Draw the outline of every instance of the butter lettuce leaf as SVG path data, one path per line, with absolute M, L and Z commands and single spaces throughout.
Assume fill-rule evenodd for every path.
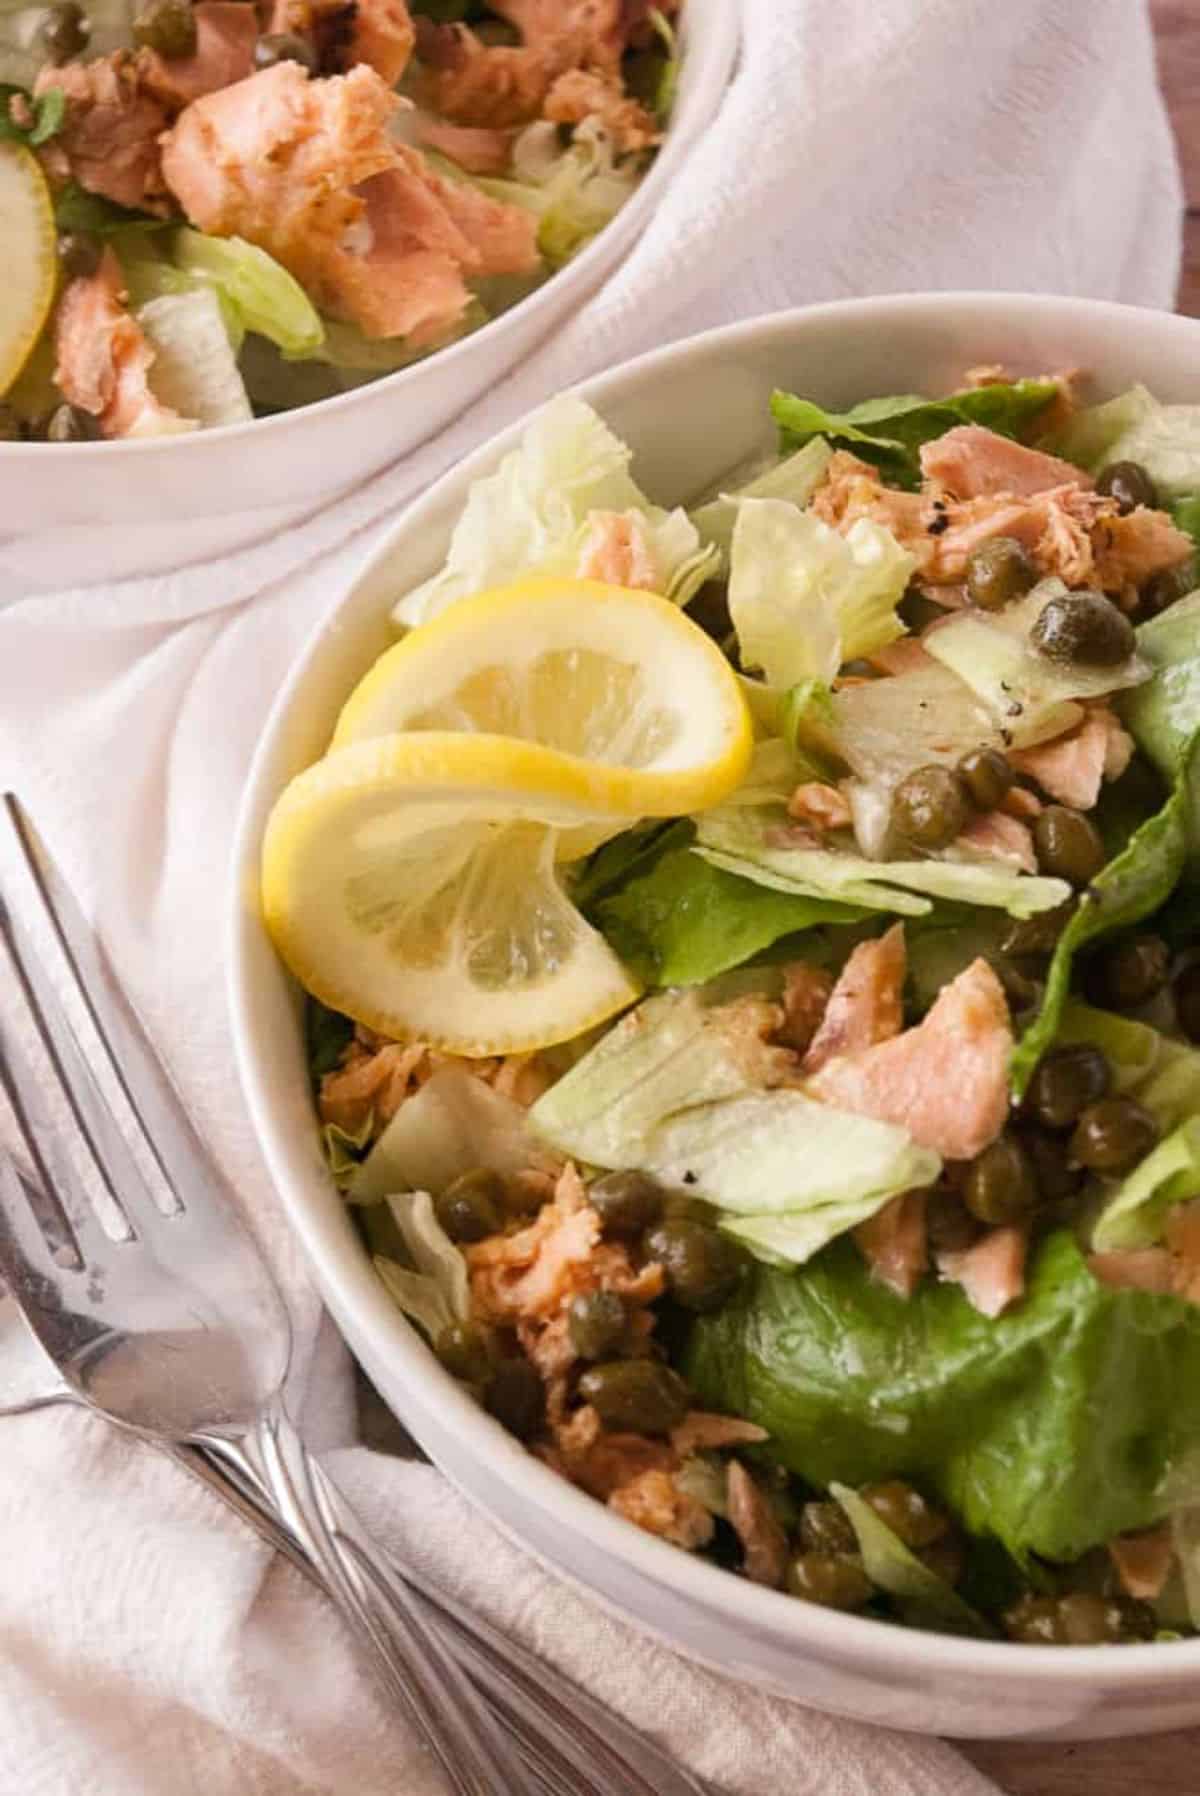
M 1046 1237 L 1031 1259 L 1026 1299 L 998 1319 L 982 1317 L 955 1285 L 927 1282 L 906 1302 L 872 1278 L 853 1244 L 839 1241 L 797 1273 L 762 1267 L 721 1311 L 691 1324 L 680 1366 L 703 1404 L 756 1421 L 770 1433 L 769 1453 L 788 1470 L 822 1487 L 904 1476 L 949 1504 L 972 1534 L 995 1537 L 1020 1561 L 1032 1554 L 1069 1562 L 1118 1533 L 1150 1525 L 1163 1514 L 1163 1474 L 1200 1442 L 1200 1311 L 1174 1297 L 1102 1286 L 1091 1276 L 1073 1236 L 1060 1230 Z

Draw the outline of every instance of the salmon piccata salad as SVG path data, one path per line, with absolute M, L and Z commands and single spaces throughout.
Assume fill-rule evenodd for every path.
M 583 249 L 633 194 L 660 145 L 675 89 L 678 0 L 254 0 L 58 0 L 47 6 L 0 4 L 0 199 L 11 278 L 0 308 L 0 439 L 56 442 L 154 436 L 247 420 L 331 396 L 406 366 L 472 331 L 526 296 Z
M 279 952 L 308 993 L 308 1050 L 325 1155 L 387 1291 L 452 1375 L 543 1463 L 641 1529 L 790 1597 L 925 1628 L 1049 1645 L 1178 1640 L 1200 1626 L 1200 405 L 1161 404 L 1143 387 L 1085 406 L 1076 377 L 1022 378 L 981 367 L 950 395 L 870 398 L 841 413 L 785 391 L 771 401 L 778 451 L 673 509 L 640 490 L 627 448 L 580 398 L 556 399 L 469 496 L 436 573 L 395 600 L 396 639 L 347 698 L 326 754 L 287 786 L 270 817 L 263 853 L 263 912 Z

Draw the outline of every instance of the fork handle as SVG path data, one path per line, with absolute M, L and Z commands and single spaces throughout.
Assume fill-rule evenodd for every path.
M 457 1796 L 542 1796 L 494 1713 L 487 1707 L 429 1619 L 424 1603 L 397 1575 L 332 1480 L 308 1450 L 280 1404 L 275 1403 L 248 1430 L 195 1437 L 195 1443 L 216 1455 L 242 1483 L 263 1490 L 282 1524 L 311 1563 L 345 1619 L 370 1650 L 383 1679 Z

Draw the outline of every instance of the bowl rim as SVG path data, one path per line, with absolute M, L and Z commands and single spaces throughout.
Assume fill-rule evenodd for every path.
M 405 381 L 436 364 L 449 375 L 482 338 L 494 343 L 510 319 L 533 329 L 538 315 L 552 307 L 551 290 L 563 301 L 562 280 L 578 288 L 580 304 L 596 292 L 608 272 L 630 254 L 669 184 L 715 115 L 732 76 L 741 40 L 740 9 L 719 2 L 708 10 L 701 38 L 692 48 L 686 9 L 679 28 L 684 57 L 699 64 L 700 76 L 690 118 L 671 119 L 654 162 L 626 203 L 576 257 L 525 297 L 484 324 L 409 365 L 344 392 L 265 417 L 175 434 L 56 445 L 0 442 L 0 472 L 26 455 L 42 457 L 52 449 L 58 458 L 83 460 L 102 453 L 108 463 L 117 453 L 129 459 L 166 451 L 178 444 L 212 443 L 217 447 L 239 443 L 251 432 L 266 446 L 268 430 L 274 441 L 318 415 L 323 418 L 351 409 L 364 395 L 388 386 L 402 401 Z M 507 363 L 498 378 L 507 378 L 555 326 L 551 317 L 527 348 Z M 622 230 L 628 242 L 611 263 L 609 233 Z
M 239 1083 L 260 1148 L 289 1224 L 300 1241 L 316 1280 L 409 1386 L 415 1412 L 428 1407 L 421 1386 L 435 1390 L 439 1419 L 521 1502 L 646 1580 L 710 1614 L 736 1606 L 741 1624 L 855 1669 L 887 1668 L 901 1651 L 912 1672 L 932 1676 L 964 1672 L 1011 1679 L 1035 1677 L 1063 1686 L 1103 1681 L 1162 1688 L 1193 1682 L 1200 1669 L 1200 1640 L 1105 1646 L 1043 1646 L 930 1632 L 806 1604 L 733 1575 L 637 1528 L 555 1473 L 512 1439 L 437 1365 L 420 1335 L 386 1297 L 364 1251 L 346 1252 L 342 1218 L 311 1206 L 289 1167 L 286 1135 L 254 1044 L 252 960 L 264 946 L 261 921 L 246 899 L 247 881 L 256 882 L 262 820 L 279 787 L 270 768 L 296 692 L 320 655 L 340 611 L 389 557 L 398 541 L 411 537 L 513 446 L 533 412 L 504 427 L 407 504 L 317 621 L 275 697 L 261 732 L 239 807 L 228 892 L 226 989 Z M 1111 301 L 1032 293 L 965 290 L 913 292 L 835 301 L 784 310 L 708 330 L 619 364 L 566 389 L 604 410 L 606 398 L 694 358 L 702 360 L 836 321 L 851 331 L 882 326 L 892 317 L 915 308 L 931 319 L 969 312 L 978 321 L 1000 323 L 1016 309 L 1060 319 L 1086 317 L 1132 327 L 1140 323 L 1194 348 L 1200 347 L 1200 320 Z M 634 1626 L 646 1625 L 606 1592 L 601 1595 Z M 523 1537 L 524 1551 L 541 1549 Z M 468 1500 L 491 1513 L 472 1492 Z

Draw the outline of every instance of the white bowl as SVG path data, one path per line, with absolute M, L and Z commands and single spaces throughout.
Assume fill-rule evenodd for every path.
M 681 24 L 681 71 L 677 97 L 665 143 L 637 192 L 586 250 L 524 301 L 470 336 L 417 364 L 338 397 L 274 417 L 172 438 L 50 447 L 0 443 L 0 486 L 4 515 L 0 531 L 0 596 L 15 597 L 25 590 L 149 574 L 199 556 L 214 558 L 292 524 L 428 439 L 507 375 L 526 354 L 585 301 L 633 245 L 694 143 L 715 115 L 732 69 L 739 40 L 739 10 L 727 0 L 688 0 Z M 29 567 L 20 554 L 20 538 L 55 531 L 54 564 Z
M 676 1648 L 747 1681 L 825 1709 L 905 1729 L 964 1735 L 1073 1738 L 1166 1730 L 1200 1721 L 1200 1642 L 1120 1648 L 1040 1648 L 950 1639 L 821 1609 L 754 1586 L 644 1534 L 556 1476 L 525 1452 L 459 1390 L 385 1296 L 321 1162 L 309 1096 L 296 990 L 272 953 L 256 913 L 257 862 L 265 818 L 285 781 L 324 751 L 339 704 L 387 639 L 388 600 L 435 570 L 471 482 L 490 472 L 520 434 L 515 425 L 443 479 L 400 517 L 376 560 L 320 627 L 272 711 L 246 793 L 237 851 L 230 990 L 240 1076 L 268 1164 L 332 1314 L 384 1398 L 452 1479 L 514 1537 Z M 771 440 L 767 403 L 773 386 L 788 387 L 836 407 L 883 392 L 944 391 L 973 363 L 1008 362 L 1021 371 L 1085 368 L 1106 395 L 1141 380 L 1163 399 L 1200 400 L 1200 324 L 1168 315 L 1069 298 L 950 294 L 830 304 L 723 329 L 650 355 L 579 389 L 636 451 L 636 476 L 660 504 L 683 502 Z

